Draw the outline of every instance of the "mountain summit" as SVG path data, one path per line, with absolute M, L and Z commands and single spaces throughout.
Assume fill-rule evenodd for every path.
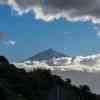
M 44 60 L 48 60 L 54 58 L 64 57 L 68 56 L 64 54 L 56 51 L 50 48 L 50 49 L 43 51 L 27 59 L 28 60 L 32 61 L 35 60 L 39 61 Z

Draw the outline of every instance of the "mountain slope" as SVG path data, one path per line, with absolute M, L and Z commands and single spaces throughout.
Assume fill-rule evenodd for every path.
M 48 60 L 54 58 L 66 57 L 67 55 L 64 54 L 56 51 L 50 48 L 50 49 L 43 51 L 25 60 L 33 61 L 34 59 L 35 61 Z

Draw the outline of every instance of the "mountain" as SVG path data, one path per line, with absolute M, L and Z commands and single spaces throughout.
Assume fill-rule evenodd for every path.
M 67 55 L 56 51 L 52 49 L 48 49 L 48 50 L 43 51 L 27 59 L 20 62 L 16 62 L 16 66 L 20 68 L 24 68 L 28 71 L 33 70 L 35 68 L 44 68 L 52 70 L 69 71 L 69 70 L 80 71 L 91 72 L 95 73 L 100 72 L 100 54 L 98 54 L 87 56 L 83 57 L 85 56 L 74 56 L 76 57 L 67 56 Z
M 47 49 L 49 50 L 46 50 L 35 55 L 27 59 L 22 62 L 18 62 L 16 63 L 15 64 L 17 68 L 24 68 L 25 70 L 29 72 L 30 71 L 34 70 L 36 68 L 50 69 L 54 75 L 55 74 L 56 74 L 60 76 L 65 79 L 65 78 L 69 78 L 73 80 L 73 83 L 80 84 L 84 83 L 85 84 L 90 84 L 91 89 L 92 87 L 93 92 L 100 93 L 100 84 L 99 86 L 100 82 L 100 54 L 98 54 L 87 56 L 83 57 L 85 56 L 74 56 L 76 57 L 67 56 L 66 54 L 60 53 L 52 49 Z
M 50 49 L 43 51 L 25 60 L 34 61 L 48 60 L 54 58 L 66 57 L 67 55 L 56 51 L 50 48 Z

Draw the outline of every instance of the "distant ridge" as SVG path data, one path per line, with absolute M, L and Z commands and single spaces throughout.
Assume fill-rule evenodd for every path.
M 69 57 L 67 55 L 54 50 L 51 48 L 49 49 L 48 49 L 39 53 L 38 53 L 35 55 L 25 60 L 27 60 L 31 61 L 35 60 L 35 61 L 48 60 L 53 58 L 66 57 L 66 56 Z

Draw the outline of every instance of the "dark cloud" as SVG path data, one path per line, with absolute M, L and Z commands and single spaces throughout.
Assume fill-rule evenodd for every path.
M 13 8 L 19 12 L 24 13 L 28 13 L 26 12 L 33 11 L 35 13 L 35 17 L 38 19 L 43 19 L 41 20 L 49 21 L 63 17 L 64 18 L 67 20 L 74 21 L 85 21 L 90 20 L 95 23 L 100 23 L 100 0 L 0 0 L 1 5 L 3 3 L 7 4 L 11 6 L 13 6 Z
M 25 9 L 31 8 L 35 6 L 35 4 L 36 6 L 39 0 L 15 0 L 16 3 L 20 8 Z

